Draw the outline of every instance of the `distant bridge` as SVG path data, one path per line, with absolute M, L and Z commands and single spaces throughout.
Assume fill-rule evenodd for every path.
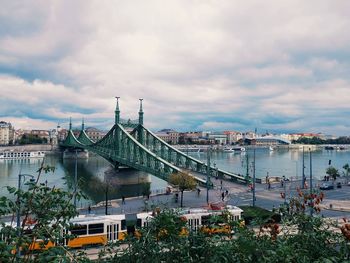
M 111 163 L 117 168 L 120 166 L 126 166 L 152 174 L 167 181 L 171 173 L 178 173 L 191 171 L 202 174 L 206 174 L 208 168 L 205 163 L 190 156 L 176 149 L 158 137 L 143 125 L 143 118 L 144 114 L 142 106 L 142 99 L 140 99 L 140 105 L 138 121 L 124 120 L 120 118 L 119 101 L 118 96 L 115 112 L 115 124 L 107 134 L 100 140 L 96 142 L 92 141 L 88 136 L 85 131 L 83 122 L 81 131 L 78 137 L 73 134 L 71 121 L 68 134 L 64 142 L 60 144 L 60 147 L 85 149 L 101 156 Z M 248 183 L 245 177 L 210 166 L 209 169 L 210 176 L 215 176 L 219 178 L 226 179 L 242 183 Z M 196 180 L 203 184 L 207 181 L 198 176 L 194 176 Z M 130 133 L 126 129 L 133 129 Z

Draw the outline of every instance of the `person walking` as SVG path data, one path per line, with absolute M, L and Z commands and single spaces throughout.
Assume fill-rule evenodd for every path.
M 91 212 L 91 206 L 89 204 L 88 209 L 88 214 L 92 213 Z
M 201 191 L 200 188 L 197 188 L 197 196 L 199 196 Z
M 222 201 L 224 201 L 225 193 L 223 191 L 221 195 L 222 197 Z
M 125 204 L 125 198 L 126 197 L 122 196 L 122 204 Z

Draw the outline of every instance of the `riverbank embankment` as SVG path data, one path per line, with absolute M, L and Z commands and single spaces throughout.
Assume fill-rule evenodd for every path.
M 24 145 L 20 145 L 4 146 L 0 146 L 0 152 L 9 151 L 16 151 L 20 152 L 25 151 L 47 151 L 45 152 L 52 151 L 58 151 L 58 147 L 57 145 L 43 144 L 28 144 Z

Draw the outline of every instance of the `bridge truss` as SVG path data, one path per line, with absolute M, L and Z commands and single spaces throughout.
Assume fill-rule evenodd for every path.
M 185 154 L 167 143 L 143 126 L 143 118 L 142 99 L 140 103 L 139 118 L 138 123 L 129 120 L 127 121 L 120 119 L 119 101 L 117 97 L 117 104 L 115 112 L 115 124 L 107 134 L 100 140 L 96 142 L 92 141 L 85 132 L 83 122 L 81 131 L 77 139 L 73 132 L 71 122 L 68 134 L 65 140 L 61 145 L 61 147 L 86 149 L 99 155 L 106 159 L 116 167 L 121 166 L 126 166 L 152 174 L 165 180 L 167 180 L 172 173 L 187 172 L 192 172 L 205 174 L 209 171 L 207 165 L 203 162 Z M 210 166 L 209 169 L 210 176 L 214 176 L 218 178 L 227 179 L 243 183 L 247 182 L 245 177 Z M 196 180 L 202 183 L 207 182 L 195 175 Z M 131 129 L 131 132 L 126 131 Z

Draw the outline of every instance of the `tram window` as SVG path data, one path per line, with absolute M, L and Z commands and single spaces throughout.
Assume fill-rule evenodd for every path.
M 209 214 L 208 216 L 202 216 L 201 221 L 202 221 L 202 225 L 206 225 L 209 224 L 210 218 Z
M 104 224 L 102 223 L 98 224 L 90 224 L 89 227 L 89 234 L 93 234 L 104 233 Z
M 87 225 L 77 225 L 73 226 L 70 230 L 71 234 L 74 235 L 86 235 L 87 233 Z
M 126 228 L 126 221 L 125 220 L 121 220 L 121 230 L 125 230 Z
M 137 219 L 136 226 L 139 228 L 143 227 L 142 226 L 142 219 Z

